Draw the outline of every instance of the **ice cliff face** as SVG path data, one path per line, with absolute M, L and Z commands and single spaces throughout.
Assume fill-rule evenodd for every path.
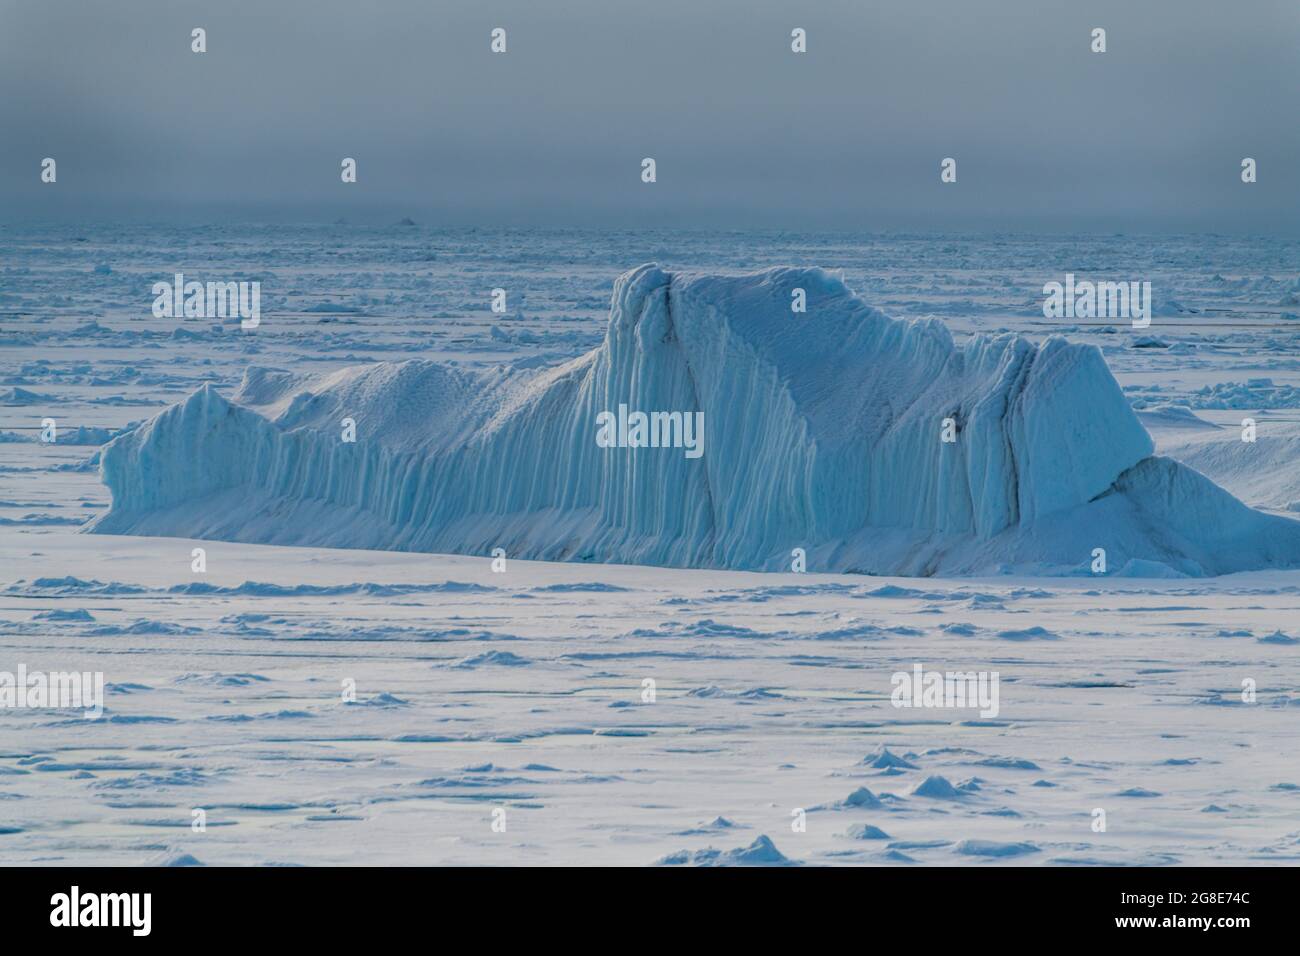
M 271 543 L 485 554 L 500 546 L 513 558 L 787 570 L 794 547 L 806 549 L 809 569 L 914 574 L 1087 567 L 1094 548 L 1106 548 L 1112 569 L 1155 562 L 1189 575 L 1300 563 L 1300 524 L 1251 511 L 1198 474 L 1152 454 L 1152 444 L 1096 349 L 1052 338 L 1040 346 L 1013 335 L 974 338 L 959 347 L 939 320 L 895 321 L 862 303 L 838 280 L 819 270 L 781 269 L 745 276 L 693 276 L 642 266 L 617 280 L 606 339 L 597 350 L 557 368 L 479 372 L 423 361 L 367 365 L 312 378 L 252 368 L 232 402 L 208 386 L 103 449 L 102 471 L 114 503 L 93 529 L 101 533 L 163 534 Z M 601 447 L 601 415 L 631 411 L 704 413 L 703 455 L 692 459 L 680 447 Z M 355 422 L 356 442 L 343 441 L 344 418 Z M 806 312 L 791 311 L 797 289 L 807 298 Z

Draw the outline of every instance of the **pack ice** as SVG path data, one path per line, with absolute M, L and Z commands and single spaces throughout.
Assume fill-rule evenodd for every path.
M 479 370 L 421 360 L 363 365 L 315 376 L 251 367 L 233 400 L 206 386 L 104 448 L 100 465 L 113 502 L 94 532 L 196 537 L 262 543 L 487 554 L 497 547 L 518 558 L 741 569 L 790 569 L 793 549 L 805 549 L 808 570 L 911 575 L 1088 571 L 1096 548 L 1104 549 L 1110 574 L 1198 575 L 1300 565 L 1300 522 L 1252 510 L 1197 472 L 1159 456 L 1096 348 L 1052 337 L 1039 345 L 1017 335 L 974 336 L 959 346 L 940 320 L 895 320 L 868 306 L 823 270 L 785 268 L 738 276 L 676 274 L 645 264 L 616 280 L 606 339 L 592 352 L 556 367 Z M 598 416 L 622 405 L 641 411 L 703 411 L 705 454 L 694 459 L 673 448 L 600 446 Z M 342 421 L 355 421 L 356 442 L 342 441 Z M 791 310 L 796 289 L 805 290 L 806 313 Z

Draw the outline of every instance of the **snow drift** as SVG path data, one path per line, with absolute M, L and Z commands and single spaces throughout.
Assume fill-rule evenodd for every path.
M 971 338 L 959 347 L 939 320 L 896 321 L 862 303 L 839 280 L 817 269 L 778 269 L 745 276 L 676 275 L 647 264 L 617 279 L 606 340 L 592 352 L 558 367 L 475 370 L 418 360 L 353 367 L 315 377 L 251 367 L 233 401 L 207 386 L 103 449 L 102 470 L 113 504 L 92 530 L 286 544 L 486 554 L 498 547 L 517 558 L 753 569 L 789 569 L 793 548 L 806 550 L 808 570 L 919 574 L 1087 569 L 1095 548 L 1105 548 L 1111 571 L 1207 574 L 1300 564 L 1300 523 L 1252 511 L 1196 472 L 1152 453 L 1153 445 L 1096 349 L 1054 337 L 1039 345 L 1015 335 Z M 600 416 L 622 404 L 633 410 L 703 412 L 705 454 L 691 459 L 678 448 L 600 446 Z M 355 421 L 356 442 L 342 441 L 344 418 Z M 796 289 L 806 293 L 807 311 L 791 310 Z

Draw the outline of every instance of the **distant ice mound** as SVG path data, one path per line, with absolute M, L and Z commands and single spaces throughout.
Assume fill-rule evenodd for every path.
M 821 269 L 779 269 L 743 276 L 673 274 L 647 264 L 617 279 L 606 340 L 592 352 L 558 367 L 476 370 L 419 360 L 352 367 L 313 378 L 251 367 L 233 401 L 207 386 L 102 450 L 102 474 L 113 504 L 92 530 L 282 544 L 483 554 L 501 547 L 512 558 L 788 571 L 793 549 L 805 549 L 808 570 L 919 575 L 1008 571 L 1059 573 L 1088 568 L 1095 548 L 1105 548 L 1110 571 L 1159 566 L 1192 576 L 1300 564 L 1300 523 L 1253 511 L 1191 469 L 1160 457 L 1096 349 L 1052 337 L 1039 346 L 1015 335 L 972 338 L 959 347 L 940 320 L 898 321 L 873 310 Z M 703 413 L 703 455 L 694 458 L 677 447 L 601 447 L 602 416 L 622 406 L 633 411 Z M 342 441 L 344 418 L 355 422 L 356 442 Z M 791 309 L 798 289 L 806 296 L 806 313 Z

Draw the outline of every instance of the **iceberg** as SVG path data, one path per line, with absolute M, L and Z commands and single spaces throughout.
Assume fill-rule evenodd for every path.
M 974 336 L 958 344 L 941 320 L 894 320 L 863 302 L 838 278 L 820 269 L 782 268 L 744 275 L 691 275 L 644 264 L 616 280 L 605 340 L 584 356 L 544 369 L 527 362 L 482 371 L 424 360 L 376 363 L 310 376 L 252 366 L 231 399 L 209 384 L 102 449 L 101 472 L 113 504 L 89 529 L 97 533 L 168 535 L 262 543 L 489 555 L 498 547 L 512 558 L 785 571 L 800 548 L 808 570 L 883 574 L 1086 573 L 1101 548 L 1111 569 L 1152 566 L 1191 576 L 1300 565 L 1300 522 L 1252 510 L 1194 470 L 1153 454 L 1154 445 L 1097 350 L 1054 335 L 1039 344 L 1018 335 Z M 622 431 L 628 410 L 697 417 L 702 455 L 642 442 L 597 440 L 616 414 Z M 352 421 L 356 441 L 346 441 L 345 418 Z

